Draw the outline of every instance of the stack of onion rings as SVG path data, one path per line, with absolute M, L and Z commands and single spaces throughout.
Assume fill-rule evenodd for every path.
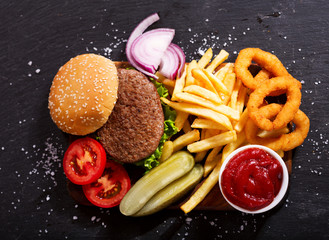
M 275 77 L 282 76 L 288 76 L 290 75 L 284 66 L 278 58 L 274 55 L 268 52 L 266 52 L 258 48 L 247 48 L 240 51 L 235 63 L 235 71 L 237 78 L 241 79 L 244 85 L 250 89 L 254 90 L 262 84 L 262 80 L 269 78 L 271 76 Z M 248 69 L 253 61 L 259 65 L 262 69 L 259 76 L 255 79 Z
M 307 135 L 309 130 L 310 122 L 308 118 L 302 111 L 298 109 L 298 110 L 294 116 L 292 121 L 295 125 L 295 129 L 290 133 L 281 135 L 277 137 L 262 138 L 257 136 L 258 127 L 255 124 L 252 119 L 248 120 L 245 127 L 245 133 L 247 141 L 252 144 L 258 144 L 266 146 L 276 151 L 280 150 L 287 151 L 291 150 L 298 146 L 302 144 Z M 274 116 L 280 112 L 283 108 L 283 106 L 278 104 L 273 103 L 262 107 L 259 110 L 265 117 L 270 118 Z
M 299 88 L 300 82 L 293 78 L 289 76 L 283 77 L 278 77 L 267 80 L 263 82 L 261 86 L 255 89 L 255 91 L 250 94 L 249 100 L 247 105 L 249 112 L 249 116 L 255 123 L 258 127 L 265 130 L 270 131 L 274 129 L 279 129 L 287 125 L 293 118 L 295 114 L 298 110 L 301 102 L 301 92 Z M 287 101 L 281 111 L 277 115 L 273 121 L 264 116 L 259 110 L 259 107 L 263 104 L 265 96 L 269 96 L 270 93 L 279 90 L 284 90 L 287 95 Z
M 249 118 L 245 126 L 245 132 L 248 143 L 264 145 L 271 148 L 276 151 L 281 150 L 288 151 L 302 144 L 308 133 L 310 122 L 308 118 L 299 108 L 301 101 L 301 83 L 290 75 L 279 59 L 274 55 L 257 48 L 247 48 L 240 51 L 235 63 L 235 71 L 237 78 L 241 79 L 242 83 L 252 91 L 247 104 L 249 114 Z M 281 129 L 287 126 L 290 122 L 295 124 L 295 130 L 290 133 L 280 135 L 276 137 L 269 137 L 263 138 L 256 135 L 259 129 L 269 131 Z M 267 96 L 276 96 L 286 94 L 286 102 L 282 105 L 274 103 L 266 103 Z M 262 69 L 254 76 L 250 73 L 249 68 L 253 62 L 257 63 Z

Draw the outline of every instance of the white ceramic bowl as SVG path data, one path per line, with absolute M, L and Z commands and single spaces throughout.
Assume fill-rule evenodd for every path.
M 279 204 L 285 195 L 288 187 L 289 178 L 289 174 L 285 163 L 282 159 L 276 152 L 269 148 L 264 146 L 258 145 L 248 145 L 243 147 L 239 148 L 234 151 L 227 157 L 222 166 L 219 175 L 219 186 L 222 194 L 227 202 L 234 208 L 242 212 L 254 214 L 261 213 L 265 212 L 273 208 L 278 204 Z M 278 160 L 282 167 L 283 172 L 283 176 L 281 188 L 279 192 L 275 197 L 271 203 L 263 208 L 254 211 L 242 208 L 234 204 L 227 199 L 222 190 L 221 181 L 222 174 L 227 164 L 233 156 L 234 156 L 238 153 L 249 148 L 258 148 L 262 149 L 266 151 L 276 159 Z

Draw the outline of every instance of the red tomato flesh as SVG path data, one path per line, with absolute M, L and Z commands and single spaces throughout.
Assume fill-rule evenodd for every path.
M 131 187 L 131 183 L 128 174 L 122 165 L 113 161 L 108 161 L 105 168 L 103 175 L 96 181 L 90 184 L 83 186 L 83 191 L 88 200 L 93 204 L 99 207 L 106 208 L 110 208 L 119 205 L 122 199 Z
M 88 184 L 98 179 L 102 174 L 105 168 L 106 160 L 106 154 L 104 149 L 101 144 L 97 141 L 89 137 L 85 137 L 74 141 L 69 147 L 65 153 L 63 162 L 63 166 L 65 174 L 69 180 L 76 184 L 81 185 Z

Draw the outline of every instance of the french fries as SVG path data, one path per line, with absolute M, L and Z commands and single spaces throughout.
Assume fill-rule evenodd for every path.
M 227 106 L 220 104 L 222 105 L 215 104 L 212 102 L 208 100 L 198 96 L 189 93 L 183 92 L 176 94 L 176 98 L 182 101 L 183 102 L 189 103 L 196 104 L 211 110 L 215 111 L 228 117 L 229 117 L 234 120 L 239 120 L 240 116 L 239 112 Z
M 167 87 L 172 89 L 172 93 L 171 98 L 161 98 L 162 101 L 177 111 L 177 115 L 175 124 L 179 131 L 183 128 L 184 134 L 172 141 L 166 142 L 163 147 L 163 152 L 160 161 L 164 161 L 173 153 L 185 148 L 194 155 L 195 161 L 204 164 L 204 178 L 199 187 L 181 207 L 184 212 L 188 213 L 200 203 L 217 183 L 220 170 L 223 162 L 234 150 L 248 143 L 245 136 L 244 127 L 249 117 L 248 110 L 246 106 L 248 98 L 248 90 L 236 76 L 234 72 L 234 63 L 223 63 L 230 56 L 225 50 L 221 50 L 219 54 L 213 58 L 213 52 L 210 47 L 199 61 L 194 60 L 185 66 L 184 72 L 181 77 L 174 81 L 170 81 L 166 79 L 160 79 Z M 263 131 L 258 133 L 258 137 L 274 137 L 290 131 L 287 127 L 279 130 L 269 132 Z M 279 149 L 278 153 L 281 157 L 286 153 Z M 196 117 L 193 121 L 188 121 Z
M 227 64 L 216 72 L 215 75 L 219 80 L 223 82 L 228 73 L 233 73 L 234 65 L 233 63 L 227 63 Z
M 185 147 L 186 146 L 194 142 L 199 140 L 200 138 L 200 133 L 198 130 L 194 130 L 192 131 L 191 131 L 182 135 L 173 141 L 173 153 L 178 151 Z
M 193 143 L 189 144 L 187 147 L 188 150 L 192 153 L 199 152 L 217 147 L 222 146 L 235 141 L 237 137 L 236 134 L 237 133 L 233 130 L 234 131 L 228 131 L 209 138 Z
M 214 129 L 225 130 L 225 128 L 221 125 L 213 121 L 208 119 L 196 118 L 193 122 L 191 126 L 192 128 L 209 129 Z
M 187 119 L 184 124 L 183 129 L 184 133 L 188 133 L 188 132 L 192 131 L 192 129 L 188 120 L 189 119 Z
M 219 79 L 209 71 L 207 70 L 203 70 L 203 72 L 213 85 L 218 93 L 220 92 L 226 95 L 230 94 L 229 93 L 228 89 L 226 87 L 220 79 Z
M 161 163 L 165 161 L 173 154 L 174 146 L 173 142 L 171 141 L 166 141 L 163 146 L 162 151 L 161 158 L 160 156 L 159 162 Z
M 180 208 L 183 210 L 185 214 L 189 212 L 195 208 L 207 195 L 216 184 L 217 184 L 218 180 L 218 176 L 222 165 L 222 161 L 218 161 L 216 165 L 216 166 L 211 173 L 204 181 L 201 185 L 191 197 L 190 197 L 188 201 L 183 204 Z
M 205 161 L 204 168 L 204 177 L 205 177 L 213 170 L 217 163 L 217 162 L 221 160 L 222 156 L 222 155 L 218 153 L 222 150 L 222 145 L 221 147 L 217 147 L 211 150 L 211 151 L 208 155 Z
M 205 68 L 208 64 L 212 58 L 213 56 L 213 52 L 211 48 L 210 47 L 200 59 L 198 62 L 198 67 L 201 68 Z
M 232 94 L 234 87 L 236 83 L 236 77 L 235 73 L 229 73 L 231 74 L 226 74 L 228 75 L 224 78 L 223 82 L 224 84 L 227 88 L 230 94 Z M 231 98 L 231 96 L 229 95 L 223 95 L 223 104 L 226 105 L 228 104 Z
M 239 120 L 234 126 L 234 130 L 238 131 L 236 132 L 241 132 L 243 130 L 246 123 L 249 117 L 248 108 L 245 108 L 245 109 L 241 115 L 240 119 Z
M 197 68 L 192 70 L 192 76 L 196 79 L 202 84 L 203 87 L 207 89 L 218 95 L 218 92 L 214 86 L 213 83 L 201 69 L 197 69 Z
M 232 125 L 229 119 L 229 118 L 224 115 L 209 109 L 193 104 L 180 102 L 181 103 L 175 102 L 169 101 L 169 100 L 165 98 L 161 98 L 162 101 L 171 107 L 177 110 L 186 112 L 190 114 L 191 114 L 205 118 L 210 119 L 224 126 L 226 129 L 231 130 L 233 129 Z
M 221 50 L 220 52 L 213 60 L 206 69 L 207 70 L 212 73 L 216 68 L 228 58 L 229 54 L 229 53 L 224 50 Z
M 193 76 L 192 75 L 192 70 L 196 68 L 198 68 L 198 64 L 197 64 L 196 60 L 193 60 L 188 64 L 187 69 L 186 82 L 186 86 L 194 85 L 195 84 L 195 80 Z
M 236 149 L 242 145 L 246 140 L 244 131 L 243 131 L 239 133 L 238 133 L 235 141 L 233 141 L 226 145 L 223 149 L 222 156 L 222 160 L 220 161 L 224 162 L 224 161 L 229 155 L 230 154 Z
M 188 118 L 189 114 L 185 112 L 176 110 L 176 114 L 175 125 L 177 128 L 179 132 L 183 127 Z
M 201 162 L 203 160 L 207 153 L 207 150 L 204 151 L 196 153 L 195 158 L 195 162 Z M 202 129 L 201 132 L 200 136 L 201 135 L 200 139 L 202 140 L 206 138 L 207 137 L 206 134 L 207 130 L 206 129 Z M 192 128 L 192 125 L 191 126 Z
M 172 96 L 172 100 L 177 100 L 175 96 L 177 95 L 175 94 L 182 92 L 183 89 L 185 85 L 186 72 L 187 66 L 185 65 L 183 73 L 180 78 L 177 79 L 175 85 Z
M 197 95 L 203 98 L 211 101 L 217 104 L 221 104 L 222 102 L 222 101 L 218 95 L 213 92 L 208 90 L 205 88 L 201 87 L 197 85 L 191 85 L 184 88 L 183 91 L 184 92 L 192 94 Z

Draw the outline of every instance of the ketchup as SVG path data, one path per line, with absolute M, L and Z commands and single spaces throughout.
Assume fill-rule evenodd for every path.
M 283 170 L 278 160 L 276 159 L 265 150 L 254 147 L 256 148 L 249 148 L 241 151 L 231 158 L 224 169 L 221 180 L 222 189 L 223 193 L 228 200 L 234 204 L 240 207 L 251 211 L 260 209 L 270 204 L 273 200 L 280 190 L 282 184 Z

